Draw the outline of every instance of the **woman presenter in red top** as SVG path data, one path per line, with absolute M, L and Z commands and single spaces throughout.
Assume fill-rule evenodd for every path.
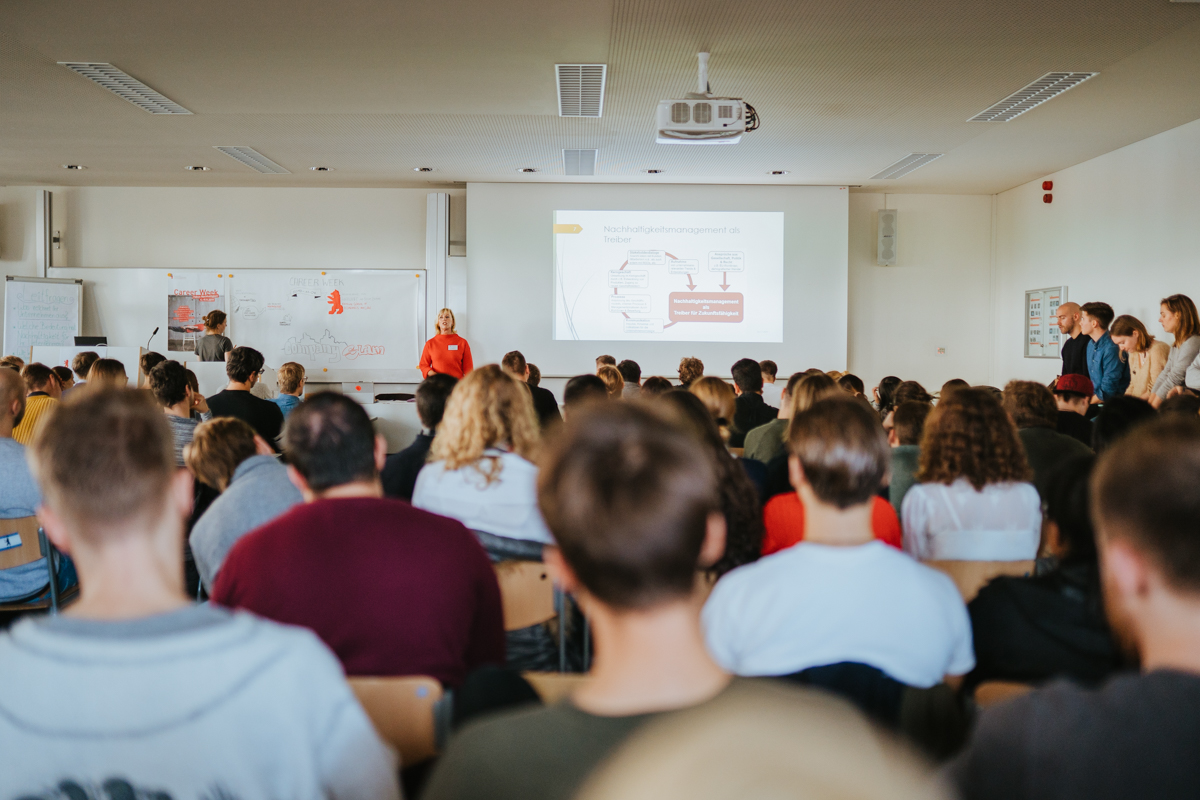
M 455 332 L 456 323 L 453 312 L 448 308 L 443 308 L 438 312 L 437 323 L 439 333 L 427 341 L 418 364 L 424 378 L 432 374 L 446 374 L 461 379 L 474 368 L 469 343 Z

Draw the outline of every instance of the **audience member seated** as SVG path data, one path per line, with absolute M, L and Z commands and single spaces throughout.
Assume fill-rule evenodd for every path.
M 1113 321 L 1109 332 L 1113 342 L 1118 346 L 1120 358 L 1128 362 L 1130 370 L 1130 383 L 1126 389 L 1126 393 L 1149 401 L 1153 388 L 1169 357 L 1171 347 L 1167 343 L 1156 340 L 1147 330 L 1141 321 L 1130 315 L 1120 315 Z
M 429 452 L 438 427 L 443 418 L 446 404 L 458 380 L 451 375 L 436 373 L 426 378 L 416 389 L 415 398 L 418 415 L 423 428 L 408 447 L 387 457 L 381 476 L 385 496 L 404 500 L 411 501 L 418 475 L 427 463 Z
M 751 430 L 767 423 L 776 418 L 778 414 L 778 408 L 767 405 L 762 396 L 763 379 L 758 363 L 748 358 L 737 361 L 731 368 L 736 398 L 735 411 L 730 428 L 730 447 L 739 448 L 744 447 L 746 435 Z
M 576 376 L 568 380 L 565 386 L 563 396 L 563 412 L 565 418 L 572 410 L 594 402 L 607 401 L 609 397 L 607 387 L 601 379 L 594 375 L 585 374 Z
M 819 371 L 809 370 L 789 394 L 790 410 L 789 429 L 784 433 L 785 441 L 790 434 L 791 419 L 809 408 L 819 400 L 832 397 L 840 398 L 844 396 L 834 380 Z M 781 494 L 795 494 L 789 475 L 788 462 L 789 456 L 784 446 L 767 464 L 765 494 L 768 499 Z
M 614 356 L 606 354 L 599 356 L 595 359 L 596 374 L 598 375 L 601 367 L 606 366 L 616 366 L 617 362 Z
M 47 415 L 60 400 L 62 391 L 61 385 L 57 376 L 50 368 L 40 363 L 34 362 L 23 367 L 21 371 L 27 396 L 24 415 L 12 432 L 12 438 L 18 443 L 24 445 L 30 444 Z
M 1092 504 L 1107 612 L 1116 636 L 1140 657 L 1141 673 L 1116 676 L 1095 690 L 1063 681 L 984 711 L 969 746 L 949 770 L 965 800 L 1045 798 L 1068 800 L 1193 797 L 1200 782 L 1200 761 L 1194 757 L 1200 737 L 1200 551 L 1195 522 L 1200 515 L 1200 422 L 1164 419 L 1141 427 L 1115 443 L 1100 459 L 1094 479 Z
M 914 484 L 920 461 L 920 443 L 924 430 L 925 422 L 933 407 L 928 403 L 910 401 L 896 405 L 890 415 L 891 427 L 885 419 L 884 427 L 887 433 L 890 450 L 890 461 L 888 499 L 897 515 L 901 512 L 904 497 Z
M 74 356 L 71 363 L 71 367 L 75 376 L 75 384 L 72 390 L 77 389 L 85 385 L 92 365 L 100 358 L 98 353 L 91 351 L 83 351 Z
M 1179 394 L 1162 402 L 1159 407 L 1159 415 L 1164 418 L 1178 416 L 1195 420 L 1200 413 L 1200 395 L 1186 394 Z
M 802 373 L 794 373 L 788 380 L 780 395 L 780 407 L 776 418 L 749 431 L 744 439 L 744 458 L 767 464 L 783 451 L 788 426 L 793 413 L 792 396 L 797 386 L 806 376 Z
M 604 382 L 609 398 L 614 400 L 621 399 L 624 395 L 624 380 L 616 366 L 605 364 L 599 367 L 597 371 L 597 376 Z
M 638 363 L 629 359 L 625 359 L 618 364 L 617 368 L 624 382 L 623 393 L 623 397 L 629 398 L 637 397 L 640 393 L 641 375 L 641 369 Z
M 270 401 L 278 406 L 285 420 L 293 409 L 301 402 L 306 382 L 306 373 L 303 365 L 296 362 L 286 362 L 280 366 L 277 375 L 277 386 L 280 394 Z
M 776 495 L 768 500 L 763 511 L 764 532 L 761 555 L 766 556 L 787 548 L 804 540 L 805 524 L 804 506 L 795 491 Z M 902 549 L 902 530 L 898 515 L 889 502 L 878 496 L 872 501 L 871 526 L 874 538 L 897 549 Z
M 763 382 L 762 393 L 763 398 L 767 405 L 778 408 L 782 410 L 783 406 L 781 397 L 783 387 L 777 383 L 778 369 L 776 362 L 769 360 L 759 361 L 759 367 Z
M 10 355 L 6 356 L 0 357 L 0 367 L 9 368 L 19 373 L 21 369 L 25 366 L 25 361 L 18 356 Z
M 501 539 L 482 537 L 493 556 L 499 559 L 526 552 L 531 545 L 534 553 L 552 540 L 536 504 L 537 468 L 533 462 L 541 442 L 529 393 L 496 365 L 488 365 L 474 370 L 455 387 L 446 405 L 444 417 L 432 445 L 430 462 L 419 472 L 411 501 L 416 507 L 460 521 L 470 529 Z
M 153 368 L 167 360 L 165 356 L 155 351 L 146 351 L 141 354 L 139 358 L 139 381 L 143 383 L 148 377 Z
M 740 462 L 731 457 L 710 414 L 698 397 L 687 391 L 677 389 L 660 396 L 659 402 L 677 413 L 679 426 L 701 444 L 712 460 L 718 481 L 721 511 L 726 523 L 725 554 L 709 568 L 711 576 L 718 578 L 736 567 L 758 560 L 763 548 L 763 516 L 757 490 Z
M 1158 414 L 1148 402 L 1140 398 L 1125 395 L 1115 397 L 1105 402 L 1094 420 L 1093 443 L 1096 453 L 1100 454 L 1135 427 L 1155 419 Z
M 983 681 L 998 680 L 1038 683 L 1056 677 L 1068 677 L 1087 682 L 1099 682 L 1120 667 L 1121 660 L 1105 617 L 1093 528 L 1090 519 L 1088 484 L 1094 459 L 1090 456 L 1067 460 L 1051 475 L 1044 491 L 1046 545 L 1058 564 L 1048 573 L 1034 577 L 996 577 L 969 604 L 977 665 L 966 681 L 971 688 Z
M 893 408 L 893 397 L 896 389 L 902 381 L 897 376 L 885 376 L 873 390 L 875 400 L 875 404 L 879 412 L 881 419 L 887 415 Z
M 559 585 L 579 599 L 594 632 L 596 658 L 589 681 L 566 700 L 549 707 L 494 715 L 456 734 L 438 763 L 422 797 L 428 800 L 570 800 L 593 770 L 643 724 L 677 710 L 697 707 L 746 688 L 719 668 L 707 653 L 699 624 L 696 570 L 717 561 L 725 545 L 716 473 L 702 445 L 645 406 L 621 403 L 596 405 L 567 416 L 563 434 L 545 458 L 539 480 L 539 501 L 558 546 L 547 549 L 546 561 Z
M 199 425 L 185 452 L 186 464 L 197 480 L 221 492 L 195 523 L 188 538 L 195 564 L 204 587 L 210 594 L 226 555 L 242 536 L 277 518 L 305 499 L 288 476 L 287 468 L 276 459 L 271 448 L 244 421 L 224 416 Z
M 226 373 L 229 380 L 227 387 L 206 400 L 214 417 L 235 417 L 246 422 L 269 444 L 277 451 L 276 442 L 282 430 L 284 417 L 280 407 L 273 402 L 253 395 L 251 391 L 260 379 L 265 362 L 261 353 L 253 348 L 239 346 L 230 351 L 226 358 Z
M 706 407 L 717 426 L 723 440 L 728 444 L 732 439 L 732 420 L 736 410 L 736 396 L 733 389 L 724 380 L 711 376 L 697 378 L 685 389 L 698 397 Z
M 1090 378 L 1084 375 L 1068 374 L 1058 378 L 1054 384 L 1053 395 L 1057 407 L 1056 430 L 1060 433 L 1073 437 L 1088 447 L 1092 447 L 1093 426 L 1092 421 L 1085 416 L 1089 413 L 1091 397 L 1095 394 Z
M 933 398 L 919 382 L 913 381 L 902 381 L 896 388 L 892 398 L 892 408 L 906 402 L 915 402 L 928 404 L 932 404 Z
M 290 415 L 285 435 L 291 478 L 300 489 L 306 502 L 241 538 L 227 554 L 213 587 L 213 602 L 233 608 L 243 608 L 269 619 L 313 629 L 337 654 L 349 676 L 431 675 L 449 687 L 460 685 L 468 673 L 486 664 L 504 664 L 504 634 L 499 590 L 494 572 L 480 545 L 461 524 L 383 497 L 378 472 L 385 460 L 387 442 L 375 433 L 365 410 L 352 399 L 336 393 L 320 393 L 302 404 Z M 489 367 L 469 373 L 464 383 Z
M 704 364 L 700 359 L 693 357 L 685 357 L 681 359 L 678 369 L 678 376 L 681 387 L 685 389 L 689 388 L 692 383 L 700 378 L 704 376 Z
M 865 396 L 865 385 L 861 378 L 856 375 L 846 372 L 837 382 L 839 387 L 853 397 Z
M 147 392 L 93 389 L 57 409 L 33 446 L 33 466 L 45 496 L 40 518 L 52 542 L 75 558 L 81 577 L 81 598 L 61 616 L 24 620 L 0 637 L 0 668 L 9 679 L 0 684 L 0 752 L 4 753 L 3 783 L 6 797 L 280 797 L 399 798 L 395 762 L 348 687 L 336 660 L 311 633 L 210 606 L 193 606 L 184 593 L 180 561 L 184 521 L 192 499 L 191 476 L 175 469 L 169 425 Z
M 93 390 L 116 389 L 126 388 L 128 384 L 128 377 L 123 363 L 119 360 L 108 358 L 100 358 L 94 361 L 88 373 L 87 383 Z
M 537 382 L 533 381 L 533 367 L 528 364 L 520 351 L 511 351 L 502 358 L 501 367 L 528 387 L 541 430 L 545 431 L 552 425 L 560 423 L 562 419 L 556 398 L 552 392 L 537 385 L 540 380 L 540 371 Z
M 165 359 L 152 369 L 147 377 L 148 388 L 164 411 L 172 431 L 176 463 L 178 467 L 184 466 L 184 448 L 192 441 L 197 425 L 213 417 L 203 396 L 193 392 L 189 384 L 187 370 L 182 363 Z
M 904 550 L 922 560 L 993 560 L 1004 561 L 1034 559 L 1038 551 L 1041 528 L 1040 498 L 1030 481 L 1031 474 L 1015 425 L 987 388 L 961 389 L 937 405 L 927 418 L 921 449 L 917 482 L 905 496 L 901 515 L 904 531 Z
M 14 369 L 0 368 L 0 519 L 13 519 L 34 516 L 41 501 L 41 494 L 28 465 L 26 448 L 12 437 L 14 427 L 23 417 L 27 403 L 24 380 Z M 0 603 L 22 601 L 35 598 L 48 587 L 48 571 L 45 559 L 41 558 L 27 564 L 0 570 Z M 59 588 L 68 588 L 76 583 L 75 571 L 70 559 L 63 557 L 58 573 Z M 12 529 L 0 531 L 0 536 L 10 533 Z
M 1009 381 L 1004 390 L 1004 408 L 1018 428 L 1018 435 L 1023 446 L 1028 464 L 1033 473 L 1033 481 L 1041 495 L 1044 491 L 1046 482 L 1063 462 L 1072 458 L 1091 455 L 1091 449 L 1075 438 L 1056 431 L 1059 413 L 1050 390 L 1041 384 L 1029 381 Z M 1083 376 L 1064 376 L 1079 380 Z M 1080 417 L 1084 424 L 1089 424 Z
M 644 380 L 641 385 L 641 393 L 644 395 L 659 395 L 674 390 L 676 387 L 666 378 L 659 376 L 653 376 Z
M 887 441 L 874 415 L 848 398 L 822 400 L 794 417 L 788 443 L 790 476 L 805 510 L 805 541 L 728 574 L 718 582 L 704 608 L 703 617 L 709 650 L 724 668 L 743 676 L 783 676 L 822 666 L 857 662 L 878 669 L 900 683 L 927 688 L 969 672 L 974 665 L 969 622 L 963 600 L 951 579 L 875 539 L 870 522 L 877 493 L 889 466 Z
M 956 378 L 947 381 L 943 384 L 939 392 L 938 397 L 939 403 L 942 399 L 946 399 L 950 394 L 959 389 L 970 388 L 970 384 L 964 379 Z
M 62 365 L 51 367 L 57 377 L 62 388 L 62 394 L 65 395 L 75 384 L 74 375 L 70 368 Z

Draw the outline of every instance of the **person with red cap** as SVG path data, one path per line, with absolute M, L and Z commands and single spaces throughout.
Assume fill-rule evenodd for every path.
M 1094 394 L 1094 387 L 1089 377 L 1077 374 L 1067 374 L 1058 378 L 1052 390 L 1059 410 L 1057 428 L 1059 432 L 1073 437 L 1090 447 L 1092 439 L 1092 424 L 1085 416 L 1088 410 L 1090 399 Z

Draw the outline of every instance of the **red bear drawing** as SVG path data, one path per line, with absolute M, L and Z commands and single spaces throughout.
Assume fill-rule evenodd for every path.
M 329 314 L 339 314 L 343 313 L 344 309 L 341 302 L 340 291 L 334 289 L 329 296 L 328 301 L 331 306 Z

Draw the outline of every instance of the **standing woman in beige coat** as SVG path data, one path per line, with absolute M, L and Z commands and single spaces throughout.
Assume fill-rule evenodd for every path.
M 1126 393 L 1147 400 L 1169 357 L 1170 347 L 1167 343 L 1158 341 L 1150 335 L 1144 325 L 1136 318 L 1130 315 L 1123 315 L 1116 318 L 1110 327 L 1110 334 L 1114 343 L 1118 345 L 1122 358 L 1129 361 L 1131 377 Z

